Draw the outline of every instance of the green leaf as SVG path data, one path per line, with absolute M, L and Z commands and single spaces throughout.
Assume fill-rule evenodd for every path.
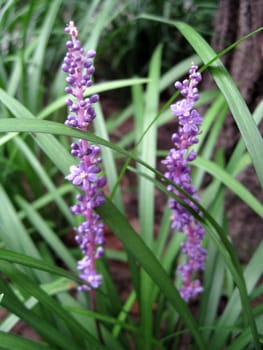
M 130 79 L 125 79 L 117 80 L 110 82 L 97 83 L 97 84 L 90 87 L 89 88 L 86 95 L 89 95 L 98 94 L 102 92 L 110 91 L 121 88 L 128 87 L 135 85 L 144 84 L 148 82 L 148 78 L 132 78 Z M 39 119 L 43 119 L 50 115 L 59 109 L 65 106 L 65 101 L 68 95 L 66 95 L 62 97 L 51 103 L 37 115 Z
M 29 71 L 30 87 L 28 90 L 28 97 L 29 101 L 28 105 L 31 106 L 31 111 L 36 111 L 37 107 L 37 103 L 39 102 L 39 98 L 41 83 L 43 64 L 45 57 L 46 51 L 46 47 L 55 21 L 57 17 L 59 8 L 63 0 L 55 0 L 49 4 L 49 8 L 47 12 L 46 11 L 46 16 L 42 28 L 38 30 L 40 30 L 40 34 L 37 41 L 38 43 L 35 53 L 32 59 Z
M 0 248 L 0 260 L 3 260 L 12 263 L 20 264 L 24 266 L 25 266 L 39 270 L 48 272 L 52 274 L 55 274 L 59 276 L 64 277 L 77 282 L 79 281 L 79 279 L 76 274 L 73 274 L 73 273 L 63 269 L 50 264 L 48 262 L 38 259 L 19 253 L 9 250 Z
M 238 318 L 244 311 L 243 307 L 241 304 L 237 290 L 235 289 L 229 301 L 227 306 L 224 311 L 217 323 L 218 329 L 216 329 L 213 336 L 210 341 L 210 345 L 215 344 L 214 348 L 219 350 L 223 347 L 224 342 L 228 335 L 228 331 L 223 328 L 235 325 Z M 259 279 L 262 275 L 263 270 L 262 266 L 263 242 L 261 242 L 244 271 L 244 275 L 249 295 L 253 291 Z
M 55 315 L 59 318 L 68 329 L 72 333 L 67 335 L 71 338 L 65 336 L 66 332 L 63 336 L 56 340 L 58 344 L 63 342 L 65 349 L 70 349 L 70 345 L 74 349 L 78 349 L 78 345 L 83 344 L 83 340 L 86 340 L 96 348 L 100 349 L 104 349 L 104 347 L 100 345 L 96 338 L 91 334 L 80 324 L 67 312 L 66 312 L 62 306 L 37 285 L 30 280 L 27 276 L 21 273 L 10 265 L 2 261 L 0 264 L 2 272 L 12 280 L 16 283 L 16 287 L 34 297 L 44 306 L 46 310 Z M 42 333 L 47 331 L 43 329 L 43 328 L 31 323 L 33 319 L 29 318 L 30 323 L 39 331 Z M 67 346 L 65 348 L 65 342 L 68 342 Z M 56 331 L 55 329 L 53 330 L 54 336 Z M 15 308 L 12 308 L 13 313 Z
M 104 163 L 103 163 L 106 174 L 107 180 L 107 184 L 112 192 L 114 185 L 117 181 L 117 171 L 114 159 L 112 150 L 109 148 L 103 147 L 101 151 Z M 95 130 L 98 135 L 108 141 L 109 141 L 109 136 L 106 128 L 105 121 L 101 107 L 98 104 L 95 108 L 96 113 L 96 117 L 94 121 Z M 113 201 L 120 210 L 124 212 L 124 207 L 119 186 L 115 192 L 115 196 L 113 199 Z
M 141 141 L 137 149 L 141 160 L 148 163 L 151 167 L 156 168 L 156 162 L 157 128 L 157 122 L 150 128 L 145 135 L 145 132 L 158 112 L 159 102 L 159 92 L 158 86 L 160 77 L 162 47 L 158 46 L 155 51 L 150 62 L 149 75 L 150 82 L 148 83 L 145 95 L 145 107 L 142 121 L 137 121 L 136 129 L 136 134 L 140 136 Z M 139 190 L 138 198 L 139 202 L 139 215 L 141 235 L 148 248 L 153 249 L 154 235 L 154 184 L 145 177 L 138 176 Z M 153 325 L 152 318 L 152 305 L 153 301 L 152 297 L 154 289 L 153 281 L 151 280 L 144 270 L 141 273 L 140 305 L 143 348 L 147 350 L 152 348 L 151 340 L 152 336 L 152 329 Z M 150 177 L 155 175 L 148 169 L 144 169 Z M 138 170 L 142 168 L 142 164 L 138 164 Z M 145 201 L 147 197 L 147 206 Z
M 64 173 L 67 173 L 70 166 L 72 164 L 75 162 L 74 157 L 70 156 L 68 152 L 65 152 L 65 148 L 52 135 L 35 135 L 31 135 L 36 138 L 36 140 L 41 146 L 43 150 L 50 154 L 53 161 L 58 167 L 61 171 L 62 168 Z M 0 89 L 0 101 L 13 113 L 15 117 L 19 119 L 23 119 L 27 120 L 28 125 L 37 121 L 32 113 L 24 106 L 18 101 L 14 98 L 8 94 L 2 89 Z M 50 148 L 52 148 L 52 152 L 49 152 Z M 12 119 L 6 119 L 10 121 Z M 2 131 L 0 126 L 0 132 Z M 18 122 L 19 120 L 14 121 Z
M 38 342 L 27 339 L 17 335 L 11 334 L 7 334 L 3 332 L 0 332 L 0 349 L 3 350 L 51 350 L 55 350 L 54 348 L 49 346 L 49 345 L 39 341 Z
M 26 254 L 31 255 L 36 258 L 40 258 L 40 255 L 33 241 L 30 236 L 27 232 L 23 224 L 20 220 L 13 205 L 3 187 L 0 184 L 0 236 L 5 245 L 8 249 L 12 249 L 18 252 Z M 35 271 L 34 270 L 34 274 L 40 281 L 45 282 L 49 281 L 49 277 L 46 273 Z M 32 271 L 28 271 L 29 275 L 32 275 Z
M 252 195 L 250 191 L 245 188 L 242 184 L 233 178 L 230 174 L 217 164 L 213 162 L 200 157 L 197 157 L 193 164 L 206 171 L 212 175 L 227 186 L 233 192 L 238 196 L 251 208 L 260 216 L 263 217 L 263 207 L 261 203 Z

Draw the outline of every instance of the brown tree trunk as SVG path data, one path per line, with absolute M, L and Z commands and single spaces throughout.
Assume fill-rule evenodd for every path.
M 237 84 L 240 91 L 245 100 L 252 111 L 262 98 L 263 94 L 263 32 L 261 32 L 242 43 L 229 53 L 221 58 L 226 67 Z M 211 45 L 217 52 L 222 50 L 245 35 L 255 30 L 263 25 L 263 0 L 219 0 L 219 6 L 215 21 L 215 26 L 214 35 Z M 238 250 L 240 258 L 247 261 L 252 253 L 256 248 L 262 238 L 263 226 L 263 220 L 260 218 L 234 195 L 230 193 L 227 196 L 227 213 L 230 223 L 229 227 L 231 235 Z M 221 134 L 218 141 L 218 146 L 224 148 L 227 155 L 231 154 L 233 148 L 236 142 L 239 138 L 239 134 L 233 118 L 230 114 L 227 118 Z M 238 177 L 239 179 L 262 203 L 263 199 L 263 193 L 253 168 L 250 167 Z M 211 86 L 210 78 L 207 76 L 204 82 L 205 87 Z M 260 129 L 263 131 L 263 124 Z
M 212 42 L 212 46 L 218 51 L 222 50 L 232 43 L 249 33 L 255 30 L 263 25 L 263 0 L 220 0 L 217 14 L 215 22 L 215 33 Z M 258 99 L 263 96 L 259 83 L 262 82 L 263 64 L 263 32 L 260 32 L 242 43 L 228 54 L 222 58 L 223 61 L 236 83 L 238 84 L 240 91 L 246 102 L 254 106 Z

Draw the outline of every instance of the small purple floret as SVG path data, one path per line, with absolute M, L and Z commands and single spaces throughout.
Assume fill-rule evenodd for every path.
M 182 82 L 176 82 L 175 86 L 181 93 L 184 98 L 171 106 L 172 113 L 177 116 L 179 125 L 178 132 L 173 134 L 171 138 L 174 146 L 169 152 L 168 156 L 162 162 L 166 167 L 167 171 L 165 176 L 183 189 L 197 201 L 200 201 L 196 194 L 196 190 L 191 184 L 191 170 L 188 164 L 196 158 L 196 152 L 188 149 L 199 141 L 197 137 L 200 133 L 199 128 L 202 122 L 202 118 L 198 111 L 193 108 L 195 103 L 199 98 L 197 86 L 201 79 L 201 74 L 197 71 L 198 67 L 192 63 L 189 73 L 189 79 Z M 193 215 L 178 202 L 174 199 L 170 199 L 169 205 L 172 210 L 171 223 L 171 228 L 183 232 L 186 236 L 186 242 L 182 243 L 182 252 L 187 258 L 185 263 L 178 267 L 178 271 L 182 277 L 182 286 L 180 290 L 181 297 L 187 302 L 203 291 L 203 288 L 197 275 L 198 271 L 203 270 L 206 258 L 206 251 L 201 245 L 205 231 Z M 168 185 L 168 191 L 173 192 L 179 197 L 195 211 L 199 212 L 198 208 L 186 197 L 172 186 Z
M 65 178 L 80 189 L 83 193 L 76 196 L 78 202 L 70 208 L 75 215 L 80 215 L 84 217 L 84 221 L 75 229 L 76 233 L 76 242 L 78 243 L 83 254 L 83 258 L 78 263 L 78 269 L 80 277 L 86 284 L 79 287 L 79 290 L 88 290 L 99 287 L 102 282 L 102 276 L 96 272 L 96 260 L 102 257 L 104 250 L 102 246 L 105 244 L 104 235 L 104 226 L 94 209 L 104 203 L 104 199 L 103 188 L 106 184 L 106 178 L 101 174 L 100 163 L 103 161 L 100 157 L 100 148 L 94 145 L 90 145 L 87 140 L 77 140 L 79 141 L 71 144 L 71 154 L 75 157 L 79 158 L 79 164 L 71 166 L 69 174 Z M 92 85 L 92 75 L 95 70 L 93 63 L 93 59 L 97 53 L 93 50 L 89 50 L 86 55 L 78 39 L 78 31 L 74 24 L 71 20 L 69 24 L 65 29 L 65 33 L 71 36 L 71 40 L 66 42 L 66 46 L 68 50 L 62 65 L 62 70 L 68 74 L 66 80 L 69 85 L 64 89 L 67 93 L 73 95 L 64 102 L 69 107 L 69 113 L 65 124 L 72 127 L 85 131 L 96 116 L 93 104 L 99 101 L 99 95 L 93 95 L 88 98 L 85 97 L 85 92 L 88 87 Z

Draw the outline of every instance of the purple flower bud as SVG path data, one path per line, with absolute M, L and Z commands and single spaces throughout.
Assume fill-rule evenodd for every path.
M 69 73 L 69 66 L 68 65 L 64 63 L 63 65 L 62 63 L 62 70 L 67 73 L 68 71 Z
M 79 109 L 79 107 L 77 103 L 73 103 L 71 106 L 71 111 L 73 112 L 77 112 Z
M 95 256 L 96 259 L 101 258 L 104 254 L 104 250 L 101 246 L 97 248 Z
M 76 79 L 71 76 L 68 76 L 66 79 L 67 83 L 68 83 L 73 86 L 74 86 L 75 80 Z
M 82 108 L 84 108 L 86 105 L 86 101 L 84 100 L 80 100 L 79 102 L 79 106 Z
M 183 85 L 180 81 L 176 81 L 174 85 L 176 89 L 181 90 L 183 89 Z
M 77 68 L 78 66 L 78 64 L 76 62 L 72 61 L 70 63 L 70 67 L 73 68 Z
M 72 88 L 71 88 L 67 86 L 66 88 L 65 86 L 65 92 L 69 94 L 72 94 L 73 91 Z
M 188 155 L 187 157 L 187 161 L 194 161 L 192 160 L 196 159 L 197 154 L 196 153 L 195 151 L 191 151 Z
M 93 104 L 99 101 L 99 95 L 95 94 L 90 97 L 90 102 Z
M 86 80 L 84 79 L 80 79 L 82 80 L 78 83 L 78 87 L 81 88 L 86 86 Z
M 73 48 L 73 45 L 74 47 L 73 41 L 67 41 L 66 43 L 66 47 L 69 49 Z
M 67 99 L 65 102 L 65 103 L 67 106 L 71 106 L 73 103 L 74 102 L 70 99 Z
M 93 66 L 89 67 L 87 70 L 88 74 L 92 75 L 93 73 L 94 75 L 95 69 Z
M 73 74 L 71 75 L 75 74 L 75 69 L 73 68 L 69 68 L 68 70 L 69 74 Z
M 92 60 L 90 59 L 86 59 L 83 64 L 85 68 L 88 68 L 92 66 L 93 64 Z
M 90 58 L 94 58 L 96 55 L 96 51 L 94 50 L 89 50 L 87 53 L 87 57 Z

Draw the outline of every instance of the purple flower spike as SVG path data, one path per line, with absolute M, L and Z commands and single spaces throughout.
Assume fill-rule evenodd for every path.
M 198 201 L 195 188 L 191 184 L 191 171 L 188 163 L 196 158 L 196 152 L 189 150 L 191 146 L 198 142 L 197 136 L 200 134 L 199 127 L 202 122 L 202 118 L 197 110 L 193 109 L 194 104 L 199 98 L 197 86 L 201 79 L 201 74 L 197 71 L 198 67 L 192 63 L 189 73 L 189 79 L 182 82 L 176 82 L 175 86 L 181 93 L 184 98 L 171 106 L 172 113 L 177 116 L 179 125 L 178 132 L 172 135 L 172 140 L 174 147 L 170 150 L 168 156 L 161 162 L 166 165 L 167 171 L 164 175 L 176 184 Z M 182 245 L 182 253 L 186 255 L 186 262 L 182 265 L 178 267 L 178 271 L 182 277 L 182 286 L 180 290 L 181 297 L 187 302 L 203 291 L 203 288 L 200 281 L 196 276 L 199 270 L 203 270 L 206 258 L 206 251 L 201 245 L 203 238 L 205 232 L 193 215 L 178 202 L 174 199 L 170 199 L 169 205 L 172 210 L 171 223 L 171 228 L 176 229 L 186 235 L 186 241 Z M 194 210 L 198 213 L 198 208 L 186 197 L 172 186 L 168 185 L 167 190 L 173 192 Z
M 84 217 L 84 221 L 75 229 L 76 233 L 76 242 L 78 243 L 83 254 L 83 258 L 78 263 L 78 269 L 80 278 L 87 283 L 79 287 L 79 290 L 89 290 L 97 288 L 102 284 L 102 276 L 96 272 L 96 260 L 102 257 L 104 250 L 102 246 L 105 242 L 104 237 L 104 226 L 94 209 L 104 203 L 103 187 L 107 184 L 105 177 L 101 175 L 101 170 L 99 165 L 102 161 L 100 157 L 100 148 L 94 145 L 90 145 L 85 139 L 71 144 L 71 154 L 75 157 L 79 158 L 79 164 L 71 166 L 70 173 L 65 178 L 80 189 L 84 193 L 77 195 L 77 199 L 78 203 L 71 207 L 71 211 L 76 215 L 80 215 Z M 95 110 L 92 105 L 99 101 L 99 95 L 94 95 L 87 98 L 84 95 L 87 88 L 92 85 L 92 75 L 95 70 L 93 63 L 93 59 L 97 53 L 93 50 L 90 50 L 85 54 L 78 37 L 78 31 L 73 21 L 70 21 L 68 26 L 66 26 L 65 31 L 72 39 L 66 42 L 67 52 L 62 65 L 62 70 L 68 74 L 66 79 L 68 86 L 64 90 L 72 96 L 67 99 L 65 103 L 68 107 L 69 113 L 65 124 L 72 127 L 85 131 L 96 116 Z

